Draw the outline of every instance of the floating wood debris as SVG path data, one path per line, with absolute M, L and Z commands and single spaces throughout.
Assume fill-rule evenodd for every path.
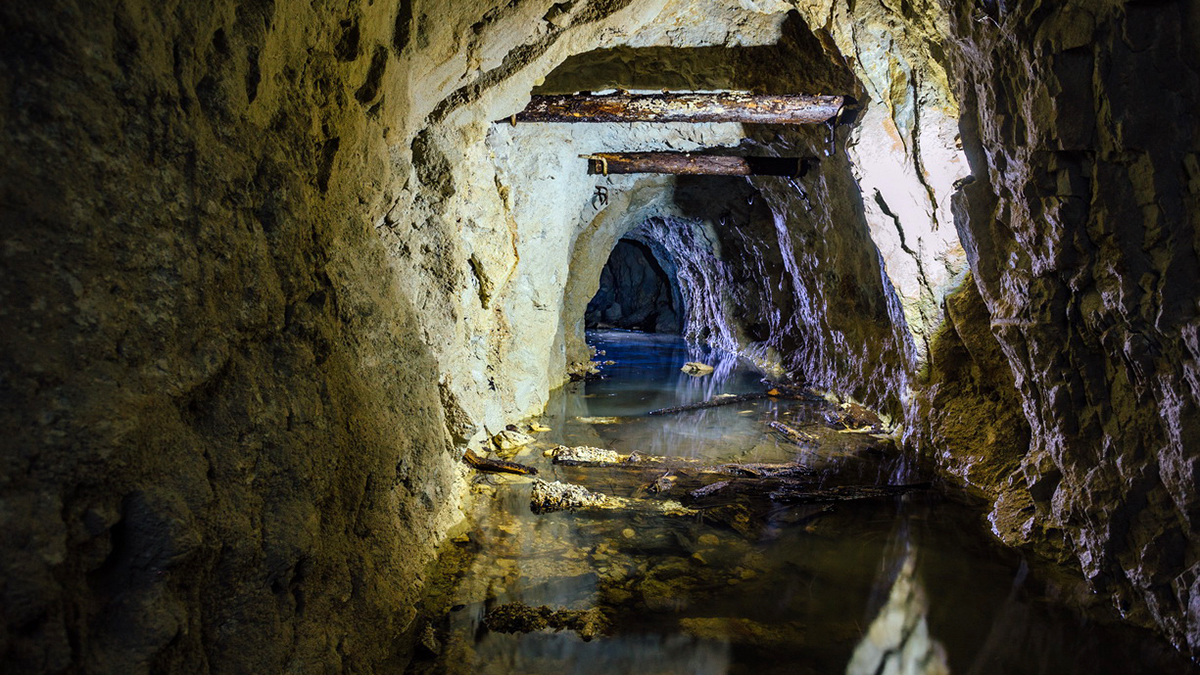
M 716 482 L 688 491 L 689 503 L 694 504 L 718 497 L 724 500 L 740 497 L 752 499 L 767 499 L 774 502 L 793 504 L 812 504 L 887 498 L 930 488 L 930 483 L 895 485 L 850 485 L 827 488 L 818 488 L 797 481 L 768 478 L 764 479 L 730 479 Z
M 804 445 L 815 443 L 819 440 L 817 436 L 811 433 L 796 429 L 786 424 L 776 421 L 770 421 L 768 426 L 782 434 L 790 440 L 797 444 Z
M 838 114 L 845 102 L 843 96 L 816 96 L 803 94 L 769 95 L 738 93 L 696 93 L 632 94 L 620 92 L 606 95 L 577 94 L 533 96 L 526 108 L 515 116 L 515 122 L 599 123 L 610 122 L 676 122 L 699 123 L 731 122 L 769 124 L 817 124 L 829 120 Z
M 817 404 L 825 401 L 818 396 L 805 392 L 801 389 L 776 387 L 765 392 L 752 392 L 748 394 L 719 394 L 708 400 L 682 406 L 673 406 L 651 411 L 645 414 L 668 414 L 698 410 L 736 404 L 743 404 L 747 401 L 759 401 L 763 399 L 787 399 L 799 401 L 808 401 Z
M 645 491 L 653 494 L 664 495 L 670 493 L 678 481 L 678 477 L 673 475 L 669 469 L 645 487 Z
M 765 399 L 770 397 L 769 392 L 757 392 L 739 395 L 721 395 L 701 402 L 653 410 L 646 414 L 653 416 L 663 415 L 722 406 L 751 401 Z
M 481 457 L 471 449 L 467 449 L 463 457 L 464 461 L 475 469 L 488 472 L 507 473 L 522 475 L 536 475 L 538 472 L 536 468 L 513 462 Z
M 816 489 L 800 484 L 786 484 L 769 493 L 772 501 L 790 503 L 817 503 L 886 498 L 898 496 L 919 490 L 925 490 L 931 487 L 931 483 L 920 483 L 918 484 L 892 485 L 854 485 L 842 486 L 825 489 Z
M 799 177 L 805 175 L 810 167 L 816 160 L 812 158 L 739 156 L 689 152 L 633 152 L 629 153 L 596 153 L 582 156 L 588 163 L 588 173 L 594 175 L 651 173 L 656 174 L 685 175 L 755 176 L 778 176 Z
M 556 464 L 567 466 L 673 470 L 682 473 L 750 477 L 757 478 L 812 475 L 815 470 L 805 465 L 790 463 L 733 463 L 713 464 L 709 461 L 695 458 L 658 456 L 635 453 L 624 455 L 611 450 L 586 446 L 557 446 L 552 453 L 552 461 Z

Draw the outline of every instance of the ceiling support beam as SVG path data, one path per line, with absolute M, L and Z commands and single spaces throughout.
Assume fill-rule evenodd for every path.
M 669 122 L 702 123 L 729 122 L 764 124 L 813 124 L 825 122 L 836 116 L 846 102 L 842 96 L 817 96 L 801 94 L 767 95 L 733 93 L 681 94 L 636 94 L 622 93 L 599 95 L 582 94 L 534 96 L 526 108 L 512 118 L 513 122 L 599 123 L 624 122 Z
M 647 173 L 681 175 L 762 176 L 781 176 L 798 177 L 804 175 L 815 158 L 780 157 L 754 157 L 672 152 L 637 152 L 633 153 L 599 153 L 583 156 L 588 162 L 588 174 L 597 175 Z

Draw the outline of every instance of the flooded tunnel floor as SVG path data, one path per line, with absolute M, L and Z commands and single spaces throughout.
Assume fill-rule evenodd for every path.
M 477 474 L 468 520 L 453 534 L 426 578 L 427 593 L 413 626 L 408 673 L 638 673 L 1004 673 L 1192 673 L 1192 664 L 1144 630 L 1114 624 L 1097 602 L 1087 602 L 1077 582 L 1033 572 L 1019 554 L 994 543 L 981 511 L 931 489 L 879 500 L 787 505 L 759 499 L 741 525 L 702 512 L 699 516 L 668 516 L 635 507 L 613 512 L 531 513 L 529 502 L 532 478 Z M 799 462 L 815 469 L 817 486 L 913 483 L 930 477 L 872 436 L 835 432 L 822 422 L 830 404 L 773 398 L 665 416 L 646 416 L 647 411 L 732 394 L 764 391 L 760 375 L 728 355 L 691 351 L 679 337 L 602 330 L 588 336 L 607 361 L 604 380 L 568 385 L 554 394 L 541 422 L 550 427 L 513 459 L 539 468 L 539 478 L 574 483 L 605 494 L 649 499 L 643 488 L 664 471 L 556 466 L 543 453 L 559 444 L 726 462 Z M 511 603 L 581 611 L 596 625 L 580 631 L 501 633 L 484 625 L 487 612 Z M 819 436 L 805 449 L 771 431 L 766 423 L 777 420 Z M 697 378 L 678 371 L 683 362 L 698 359 L 716 366 L 714 374 Z

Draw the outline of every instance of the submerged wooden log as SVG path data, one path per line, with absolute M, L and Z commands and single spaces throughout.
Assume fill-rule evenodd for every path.
M 793 157 L 757 157 L 678 152 L 634 152 L 630 153 L 596 153 L 583 156 L 588 162 L 588 173 L 592 175 L 631 174 L 643 173 L 677 175 L 762 176 L 779 176 L 800 177 L 805 175 L 813 159 Z
M 552 452 L 552 462 L 564 466 L 671 470 L 682 473 L 751 477 L 761 478 L 770 477 L 788 477 L 812 475 L 814 471 L 811 467 L 793 463 L 733 463 L 713 464 L 707 460 L 694 458 L 647 455 L 636 453 L 625 455 L 611 450 L 586 446 L 558 446 Z
M 818 437 L 811 433 L 799 430 L 781 422 L 775 421 L 768 422 L 769 427 L 781 433 L 790 440 L 797 444 L 804 445 L 814 444 L 818 441 Z
M 731 485 L 733 481 L 727 480 L 722 480 L 693 490 L 688 494 L 693 500 L 700 500 L 709 497 L 723 491 Z
M 481 457 L 469 448 L 463 456 L 463 460 L 475 469 L 487 472 L 508 473 L 522 475 L 536 475 L 538 472 L 536 468 L 513 462 Z
M 929 483 L 898 485 L 854 485 L 815 489 L 810 486 L 790 481 L 724 480 L 690 491 L 688 496 L 694 503 L 719 497 L 725 499 L 740 497 L 756 498 L 791 504 L 824 503 L 893 497 L 929 488 Z
M 842 96 L 817 96 L 801 94 L 769 95 L 736 93 L 682 94 L 631 94 L 622 92 L 603 95 L 551 95 L 533 96 L 526 108 L 514 118 L 516 122 L 602 123 L 607 122 L 675 122 L 698 123 L 731 122 L 769 124 L 818 124 L 835 117 L 845 104 Z
M 807 486 L 795 485 L 783 486 L 770 493 L 771 499 L 778 502 L 795 503 L 816 503 L 874 499 L 893 497 L 919 490 L 930 489 L 931 483 L 921 483 L 902 485 L 854 485 L 814 490 Z
M 717 407 L 769 398 L 780 394 L 776 389 L 768 392 L 755 392 L 737 395 L 721 395 L 701 402 L 653 410 L 646 414 L 656 416 Z

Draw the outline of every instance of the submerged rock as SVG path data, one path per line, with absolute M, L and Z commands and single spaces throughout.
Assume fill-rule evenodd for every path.
M 555 609 L 545 606 L 532 607 L 520 602 L 503 604 L 487 612 L 483 622 L 489 630 L 505 633 L 527 633 L 545 630 L 572 630 L 586 642 L 607 631 L 608 622 L 601 611 L 596 608 L 584 610 Z
M 572 510 L 585 507 L 606 507 L 610 498 L 600 493 L 594 493 L 584 487 L 557 481 L 551 482 L 536 480 L 531 491 L 530 504 L 531 510 L 536 513 L 543 513 L 567 510 Z
M 792 649 L 806 645 L 806 627 L 800 622 L 789 622 L 777 625 L 764 623 L 741 617 L 694 617 L 680 619 L 680 627 L 683 633 L 702 640 L 727 641 L 739 644 L 772 649 Z
M 492 440 L 501 451 L 509 451 L 516 450 L 533 442 L 535 439 L 529 435 L 513 430 L 505 430 L 494 436 Z
M 600 373 L 599 364 L 593 361 L 588 360 L 571 363 L 566 369 L 568 377 L 571 381 L 590 381 L 598 378 Z
M 578 446 L 572 447 L 559 445 L 553 451 L 553 456 L 555 463 L 565 465 L 614 464 L 620 463 L 626 458 L 612 450 L 587 446 Z
M 426 623 L 418 642 L 419 646 L 423 649 L 430 655 L 435 656 L 440 654 L 442 650 L 442 644 L 432 623 Z

